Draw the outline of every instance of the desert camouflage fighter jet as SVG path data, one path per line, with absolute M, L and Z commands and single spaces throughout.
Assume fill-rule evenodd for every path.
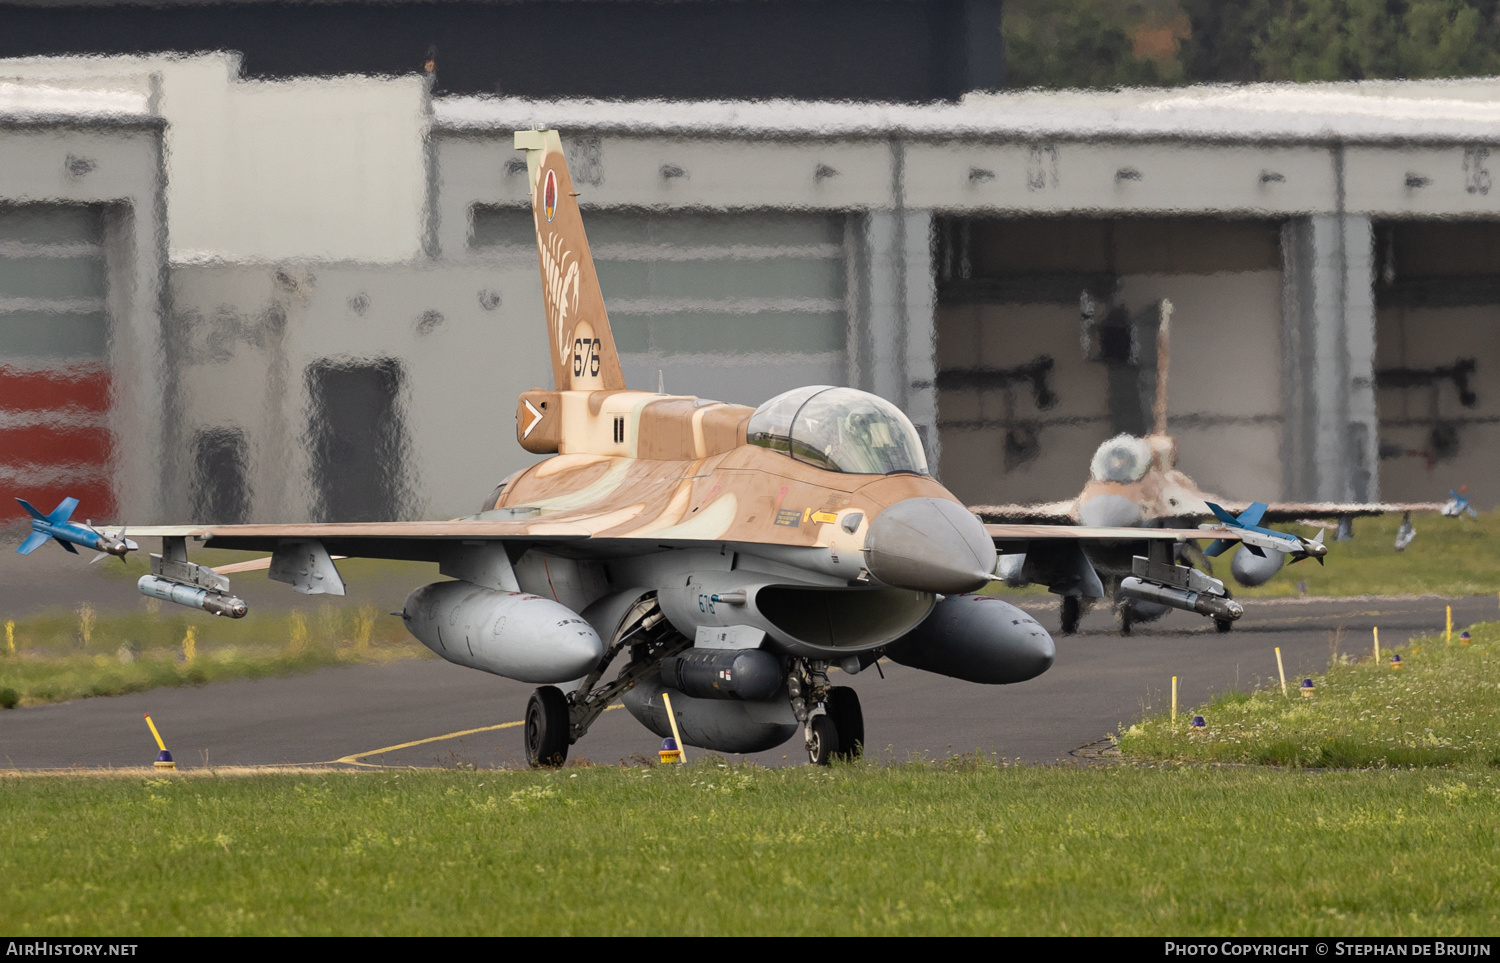
M 1253 524 L 1337 519 L 1341 539 L 1348 538 L 1352 518 L 1406 513 L 1405 543 L 1398 538 L 1398 551 L 1411 541 L 1410 515 L 1414 512 L 1448 512 L 1458 495 L 1445 506 L 1440 503 L 1242 502 L 1203 492 L 1178 466 L 1178 444 L 1167 428 L 1171 301 L 1158 302 L 1153 430 L 1144 436 L 1119 434 L 1101 443 L 1090 460 L 1088 481 L 1075 499 L 1049 503 L 969 506 L 984 521 L 1141 528 L 1187 528 L 1205 520 L 1223 524 L 1222 506 L 1235 513 L 1252 513 Z M 1114 603 L 1122 634 L 1129 634 L 1133 624 L 1159 619 L 1170 607 L 1120 590 L 1122 583 L 1132 575 L 1132 553 L 1128 544 L 1095 542 L 1088 545 L 1088 556 Z M 1235 552 L 1229 566 L 1237 583 L 1251 587 L 1263 585 L 1288 563 L 1311 557 L 1320 560 L 1328 553 L 1321 534 L 1313 539 L 1284 534 L 1268 540 L 1249 539 L 1252 550 Z M 1225 547 L 1206 553 L 1192 540 L 1177 545 L 1175 559 L 1214 574 L 1209 557 L 1219 555 Z M 1063 596 L 1061 626 L 1064 635 L 1075 632 L 1089 599 L 1073 594 Z M 1231 631 L 1233 620 L 1215 619 L 1219 632 Z
M 1171 562 L 1172 546 L 1184 538 L 1241 538 L 1238 533 L 1014 525 L 985 526 L 930 475 L 918 434 L 900 410 L 878 397 L 843 387 L 813 386 L 782 394 L 755 408 L 626 388 L 560 140 L 556 131 L 523 131 L 514 140 L 527 157 L 556 388 L 524 392 L 517 406 L 517 437 L 523 449 L 553 456 L 506 479 L 471 517 L 450 521 L 131 528 L 132 535 L 163 538 L 142 592 L 226 615 L 242 614 L 226 574 L 187 561 L 187 544 L 270 552 L 268 575 L 306 593 L 344 593 L 335 558 L 346 556 L 436 561 L 449 579 L 415 589 L 399 612 L 413 636 L 451 662 L 537 685 L 525 718 L 525 756 L 532 765 L 558 765 L 606 707 L 618 699 L 642 725 L 663 738 L 671 733 L 664 693 L 686 744 L 743 754 L 778 746 L 800 731 L 814 763 L 859 753 L 865 734 L 855 691 L 831 683 L 830 670 L 856 673 L 881 658 L 979 683 L 1016 683 L 1043 673 L 1054 661 L 1053 639 L 1031 617 L 1001 599 L 974 594 L 996 578 L 998 546 L 1009 578 L 1043 582 L 1056 591 L 1100 597 L 1103 589 L 1081 548 L 1087 542 L 1114 542 L 1137 551 L 1130 589 L 1162 603 L 1230 620 L 1241 613 L 1218 581 Z

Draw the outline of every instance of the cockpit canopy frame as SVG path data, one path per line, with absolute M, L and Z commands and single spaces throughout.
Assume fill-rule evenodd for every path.
M 747 428 L 747 443 L 782 452 L 797 460 L 824 470 L 853 474 L 884 475 L 902 473 L 928 475 L 929 471 L 920 436 L 908 418 L 896 406 L 872 394 L 847 387 L 815 385 L 784 392 L 761 405 L 750 418 Z

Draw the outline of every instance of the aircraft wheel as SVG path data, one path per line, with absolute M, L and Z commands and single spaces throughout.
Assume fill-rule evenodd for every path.
M 1128 605 L 1120 609 L 1120 635 L 1129 637 L 1132 633 L 1133 621 Z
M 825 705 L 829 718 L 833 719 L 838 748 L 836 757 L 844 761 L 852 761 L 861 757 L 864 745 L 864 725 L 861 707 L 857 692 L 852 687 L 830 687 Z
M 529 700 L 525 720 L 525 744 L 527 764 L 531 767 L 560 767 L 566 759 L 569 745 L 569 714 L 566 698 L 560 690 L 552 685 L 536 689 Z
M 1079 596 L 1067 595 L 1061 597 L 1061 633 L 1065 635 L 1075 634 L 1078 630 L 1081 617 L 1081 600 Z
M 807 747 L 811 764 L 828 766 L 839 750 L 837 730 L 833 719 L 826 714 L 814 717 L 809 726 L 811 737 Z

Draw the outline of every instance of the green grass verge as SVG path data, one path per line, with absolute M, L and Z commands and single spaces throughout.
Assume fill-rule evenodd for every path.
M 552 772 L 391 772 L 237 778 L 0 778 L 0 928 L 14 935 L 247 934 L 808 934 L 1191 934 L 1483 935 L 1500 929 L 1495 812 L 1500 777 L 1491 771 L 1335 773 L 1140 767 L 1053 770 L 1002 767 L 971 759 L 946 763 L 769 770 L 718 765 L 710 758 L 666 769 L 575 768 Z
M 1341 657 L 1324 675 L 1314 677 L 1314 696 L 1302 697 L 1298 690 L 1301 678 L 1288 679 L 1288 695 L 1283 695 L 1277 680 L 1255 691 L 1223 694 L 1203 706 L 1179 711 L 1175 724 L 1168 715 L 1154 716 L 1126 729 L 1119 737 L 1121 751 L 1130 759 L 1240 763 L 1311 767 L 1500 766 L 1500 622 L 1471 626 L 1472 644 L 1445 643 L 1441 636 L 1419 639 L 1399 650 L 1403 668 L 1392 670 L 1386 649 L 1378 664 L 1367 649 L 1363 658 Z M 1202 715 L 1208 725 L 1198 732 L 1190 725 L 1194 715 Z
M 58 612 L 7 622 L 0 644 L 0 709 L 94 696 L 115 695 L 161 687 L 290 674 L 342 663 L 381 661 L 425 655 L 428 651 L 410 638 L 401 622 L 367 605 L 356 608 L 325 604 L 312 612 L 254 613 L 237 621 L 187 612 L 167 614 L 147 612 L 100 616 L 87 604 L 72 612 Z

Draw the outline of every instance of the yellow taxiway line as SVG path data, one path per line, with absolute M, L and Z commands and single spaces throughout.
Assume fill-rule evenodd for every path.
M 368 763 L 361 760 L 373 755 L 379 755 L 425 744 L 457 738 L 474 734 L 512 728 L 524 725 L 524 719 L 488 726 L 469 729 L 420 739 L 400 744 L 348 755 L 335 760 L 327 764 L 343 764 L 375 768 L 390 768 L 379 764 Z M 619 703 L 606 707 L 604 712 L 623 707 Z

